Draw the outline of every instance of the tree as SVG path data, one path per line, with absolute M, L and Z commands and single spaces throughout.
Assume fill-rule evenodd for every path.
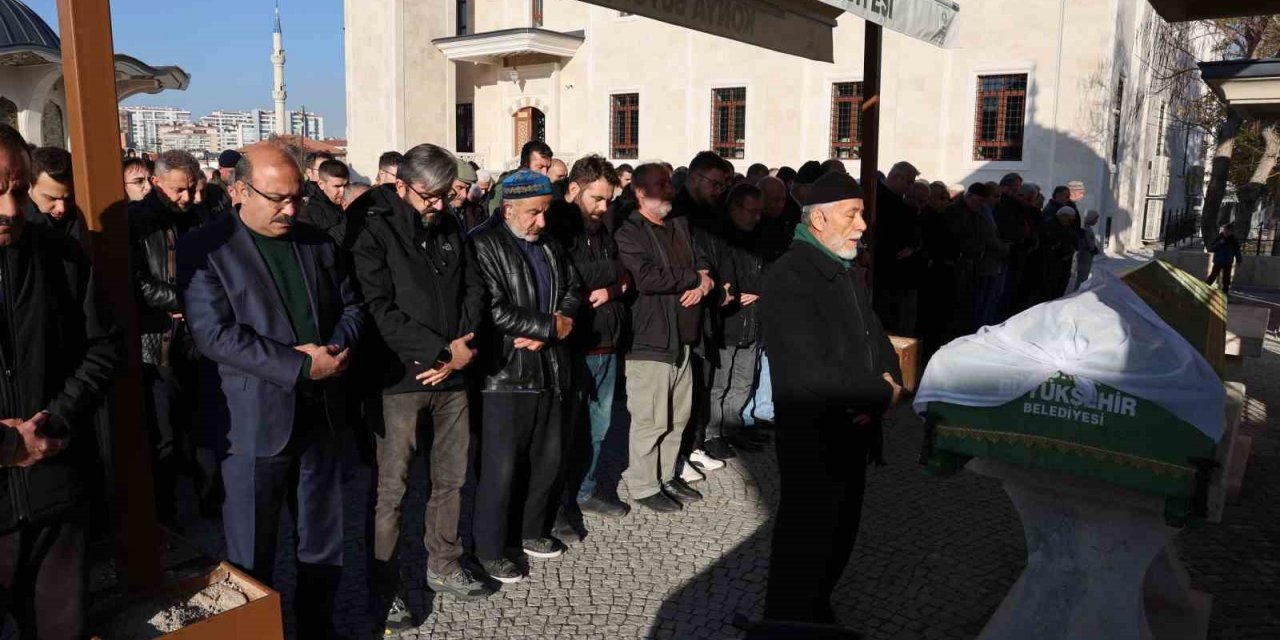
M 1280 55 L 1280 15 L 1266 15 L 1241 18 L 1213 20 L 1207 23 L 1222 39 L 1214 49 L 1225 60 L 1254 58 L 1259 51 L 1272 55 Z M 1228 109 L 1217 131 L 1215 152 L 1212 162 L 1201 222 L 1202 237 L 1211 239 L 1217 227 L 1220 209 L 1230 175 L 1236 140 L 1245 121 L 1238 111 Z M 1241 211 L 1253 211 L 1245 208 L 1242 201 Z M 1256 187 L 1250 186 L 1249 190 L 1254 191 Z

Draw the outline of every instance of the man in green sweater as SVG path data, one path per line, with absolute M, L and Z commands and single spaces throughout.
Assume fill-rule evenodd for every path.
M 306 224 L 294 224 L 305 193 L 300 168 L 285 150 L 270 142 L 248 148 L 236 168 L 233 187 L 242 203 L 238 216 L 227 216 L 181 238 L 177 251 L 179 278 L 192 335 L 201 353 L 216 363 L 229 418 L 216 439 L 225 445 L 222 467 L 226 498 L 222 512 L 229 559 L 271 586 L 280 512 L 286 503 L 295 504 L 296 531 L 298 638 L 335 638 L 328 614 L 333 611 L 342 568 L 343 513 L 338 429 L 342 427 L 346 395 L 338 383 L 360 335 L 363 315 L 346 266 L 328 235 Z

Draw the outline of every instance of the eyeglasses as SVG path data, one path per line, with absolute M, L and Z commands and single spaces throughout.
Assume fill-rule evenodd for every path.
M 420 191 L 409 183 L 405 182 L 405 186 L 423 200 L 427 207 L 433 207 L 438 206 L 444 202 L 451 194 L 447 191 L 431 194 L 425 194 Z
M 298 207 L 305 206 L 309 200 L 308 196 L 300 194 L 296 195 L 280 195 L 268 194 L 260 190 L 247 181 L 242 181 L 251 191 L 273 203 L 275 209 L 280 210 L 291 204 Z
M 705 174 L 701 172 L 697 172 L 699 173 L 693 174 L 699 178 L 710 183 L 720 190 L 724 190 L 728 188 L 728 184 L 725 182 L 713 179 L 709 177 Z

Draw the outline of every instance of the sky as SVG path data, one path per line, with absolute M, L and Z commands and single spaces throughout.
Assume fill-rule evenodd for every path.
M 217 109 L 273 108 L 271 56 L 274 3 L 270 0 L 111 0 L 115 52 L 133 56 L 152 66 L 177 65 L 192 77 L 187 90 L 138 95 L 123 102 L 127 105 L 173 106 L 191 110 L 193 120 Z M 343 24 L 343 0 L 280 0 L 280 7 L 286 57 L 285 79 L 290 111 L 303 107 L 325 118 L 325 136 L 345 136 L 345 86 Z M 57 30 L 56 0 L 22 0 Z

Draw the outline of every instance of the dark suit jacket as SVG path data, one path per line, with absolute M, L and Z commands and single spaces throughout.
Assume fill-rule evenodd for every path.
M 305 356 L 293 348 L 297 341 L 282 300 L 265 263 L 237 214 L 186 235 L 178 245 L 179 283 L 183 291 L 187 320 L 201 354 L 217 363 L 230 417 L 227 433 L 228 453 L 267 456 L 277 455 L 289 441 L 293 429 L 297 396 Z M 290 234 L 307 283 L 313 315 L 324 344 L 355 348 L 364 318 L 345 262 L 336 258 L 336 248 L 329 237 L 311 226 L 298 223 Z M 341 424 L 344 395 L 335 380 L 314 383 L 324 395 L 324 404 L 331 428 Z

